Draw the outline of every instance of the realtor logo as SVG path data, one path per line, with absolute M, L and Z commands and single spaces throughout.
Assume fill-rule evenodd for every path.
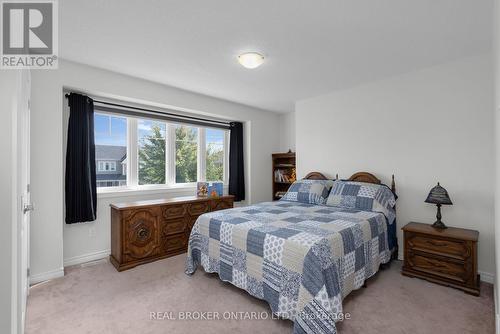
M 53 69 L 57 68 L 57 44 L 58 40 L 57 31 L 57 4 L 56 0 L 21 1 L 13 1 L 3 0 L 1 3 L 1 16 L 2 20 L 1 29 L 1 51 L 0 68 L 7 69 L 32 68 L 38 68 Z

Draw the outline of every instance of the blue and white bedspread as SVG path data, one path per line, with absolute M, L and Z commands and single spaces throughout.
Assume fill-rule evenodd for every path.
M 256 297 L 267 301 L 276 315 L 294 321 L 294 333 L 336 333 L 335 322 L 341 319 L 343 314 L 342 301 L 351 291 L 360 288 L 366 280 L 377 272 L 380 264 L 389 262 L 391 256 L 388 246 L 386 217 L 381 213 L 346 209 L 293 202 L 279 201 L 209 213 L 200 216 L 193 227 L 189 241 L 186 274 L 193 274 L 200 263 L 206 272 L 217 272 L 222 281 L 227 281 Z

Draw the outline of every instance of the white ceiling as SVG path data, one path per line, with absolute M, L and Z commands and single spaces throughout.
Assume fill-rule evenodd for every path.
M 493 0 L 257 0 L 185 0 L 181 1 L 139 0 L 60 0 L 59 4 L 60 18 L 60 57 L 86 64 L 273 111 L 286 112 L 293 110 L 295 101 L 456 59 L 487 52 L 491 49 Z M 236 56 L 244 51 L 257 51 L 266 55 L 266 61 L 259 69 L 247 70 L 238 64 Z

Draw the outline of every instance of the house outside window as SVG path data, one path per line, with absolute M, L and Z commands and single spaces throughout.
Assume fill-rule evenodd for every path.
M 107 115 L 95 113 L 94 118 L 95 151 L 96 163 L 96 179 L 98 188 L 109 187 L 122 187 L 127 185 L 126 174 L 123 169 L 127 165 L 123 163 L 127 156 L 127 130 L 128 122 L 126 118 L 113 115 Z

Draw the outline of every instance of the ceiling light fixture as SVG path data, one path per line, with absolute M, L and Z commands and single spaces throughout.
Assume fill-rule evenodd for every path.
M 245 53 L 238 56 L 238 60 L 240 64 L 246 68 L 251 69 L 257 68 L 259 66 L 264 62 L 264 56 L 258 53 L 254 52 L 247 52 L 249 53 Z

